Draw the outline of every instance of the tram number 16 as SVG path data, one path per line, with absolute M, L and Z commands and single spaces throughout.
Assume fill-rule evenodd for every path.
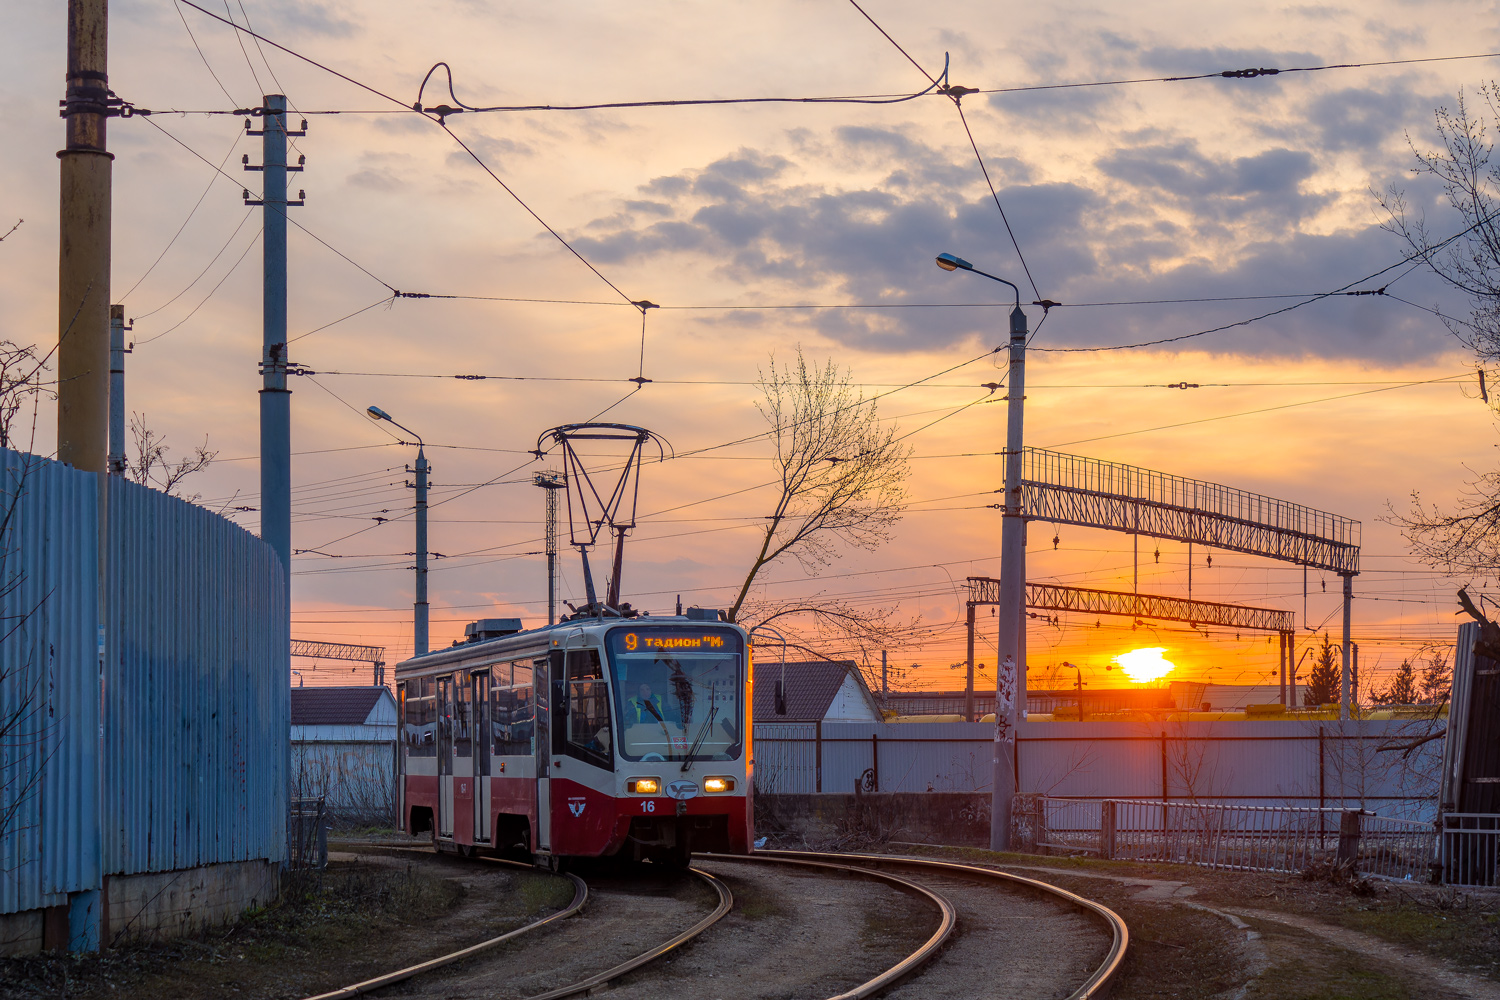
M 650 799 L 641 800 L 642 811 L 646 813 L 653 813 L 655 810 L 655 801 Z

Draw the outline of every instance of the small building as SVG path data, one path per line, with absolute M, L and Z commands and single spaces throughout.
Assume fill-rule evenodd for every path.
M 757 724 L 783 722 L 873 722 L 882 719 L 878 703 L 854 661 L 782 661 L 767 659 L 754 663 L 754 720 Z M 783 692 L 778 699 L 778 685 Z
M 294 797 L 323 797 L 326 814 L 341 826 L 391 825 L 394 821 L 397 756 L 398 715 L 393 695 L 385 686 L 291 688 L 291 780 Z

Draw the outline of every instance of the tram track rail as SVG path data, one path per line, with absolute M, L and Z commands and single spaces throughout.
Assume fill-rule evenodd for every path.
M 782 856 L 784 852 L 758 852 L 748 855 L 701 855 L 716 862 L 798 866 L 877 880 L 932 904 L 940 915 L 939 926 L 918 948 L 878 975 L 853 988 L 833 996 L 828 1000 L 862 1000 L 880 995 L 919 972 L 925 965 L 935 959 L 957 926 L 957 912 L 951 903 L 939 894 L 910 880 L 870 868 L 840 863 L 841 855 Z
M 1129 928 L 1113 910 L 1092 900 L 1040 880 L 975 865 L 903 856 L 771 850 L 745 855 L 700 854 L 694 856 L 708 862 L 798 868 L 826 874 L 874 880 L 929 904 L 938 915 L 938 927 L 913 951 L 865 982 L 832 996 L 827 1000 L 863 1000 L 881 995 L 917 975 L 940 955 L 958 926 L 957 909 L 941 893 L 883 867 L 982 882 L 1044 894 L 1084 911 L 1104 923 L 1112 938 L 1103 960 L 1066 1000 L 1098 1000 L 1106 995 L 1120 970 L 1129 942 Z M 574 873 L 559 873 L 574 884 L 574 898 L 565 908 L 490 939 L 414 965 L 312 997 L 306 1000 L 350 1000 L 467 959 L 584 912 L 589 896 L 588 884 Z M 558 1000 L 587 993 L 650 964 L 699 937 L 731 912 L 735 901 L 729 886 L 711 873 L 691 867 L 686 871 L 704 882 L 715 894 L 718 902 L 711 912 L 675 936 L 603 971 L 573 983 L 529 996 L 525 1000 Z M 531 865 L 487 857 L 484 861 L 531 871 Z M 397 847 L 387 849 L 404 853 L 414 849 Z
M 797 860 L 809 863 L 830 864 L 866 871 L 875 871 L 882 866 L 899 868 L 1023 888 L 1052 896 L 1085 911 L 1103 922 L 1110 932 L 1112 940 L 1104 959 L 1066 1000 L 1097 1000 L 1107 995 L 1121 969 L 1129 944 L 1129 930 L 1124 920 L 1109 907 L 1047 882 L 986 867 L 938 860 L 887 855 L 852 854 L 781 850 L 756 851 L 755 858 Z M 742 857 L 714 855 L 714 860 L 739 861 Z M 848 997 L 868 997 L 876 993 L 849 993 Z
M 331 991 L 311 996 L 305 1000 L 350 1000 L 482 954 L 498 946 L 584 912 L 590 891 L 584 879 L 571 872 L 553 873 L 574 883 L 574 895 L 567 907 L 492 938 L 419 963 Z M 583 994 L 655 961 L 700 935 L 729 914 L 733 907 L 733 894 L 724 882 L 708 872 L 689 868 L 685 871 L 701 881 L 715 893 L 716 905 L 711 912 L 677 935 L 602 972 L 571 984 L 529 996 L 525 1000 L 557 1000 Z M 483 862 L 532 871 L 535 866 L 503 859 L 483 858 Z M 435 855 L 429 850 L 395 846 L 378 848 L 383 851 Z
M 481 954 L 505 943 L 577 914 L 582 911 L 588 900 L 589 890 L 584 880 L 570 873 L 560 875 L 574 884 L 574 895 L 567 907 L 500 935 L 453 952 L 354 984 L 306 998 L 306 1000 L 349 1000 Z M 497 863 L 529 870 L 532 866 L 491 858 Z M 407 850 L 402 847 L 390 850 Z

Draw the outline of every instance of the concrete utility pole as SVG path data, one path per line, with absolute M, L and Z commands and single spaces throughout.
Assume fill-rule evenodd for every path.
M 1340 720 L 1347 720 L 1351 718 L 1351 622 L 1352 600 L 1352 573 L 1343 573 L 1343 614 L 1341 652 L 1341 675 Z
M 1025 345 L 1028 333 L 1026 316 L 1018 303 L 1010 315 L 1010 335 L 1005 483 L 1005 504 L 1002 523 L 999 635 L 994 745 L 994 766 L 990 842 L 991 851 L 1009 850 L 1012 801 L 1016 788 L 1017 677 L 1023 673 L 1020 633 L 1024 625 L 1025 576 L 1024 521 L 1020 483 L 1023 445 Z
M 124 476 L 126 468 L 124 386 L 124 357 L 128 352 L 125 347 L 125 334 L 126 330 L 123 305 L 116 304 L 110 307 L 110 363 L 108 445 L 107 468 L 110 475 Z
M 430 611 L 427 588 L 428 558 L 428 485 L 429 467 L 420 438 L 415 468 L 416 567 L 414 613 L 414 655 L 422 655 L 428 652 L 430 647 L 429 633 Z
M 1015 294 L 1015 306 L 1010 315 L 1009 368 L 1007 380 L 1007 442 L 1005 452 L 1005 503 L 1003 508 L 1000 599 L 998 610 L 998 634 L 990 848 L 997 851 L 1009 849 L 1012 800 L 1016 790 L 1016 739 L 1018 682 L 1024 692 L 1025 552 L 1025 525 L 1020 484 L 1023 446 L 1025 345 L 1028 334 L 1026 315 L 1020 306 L 1020 289 L 1013 283 L 977 269 L 967 260 L 945 253 L 937 256 L 937 266 L 948 271 L 964 269 L 1010 286 Z
M 263 137 L 263 163 L 258 167 L 247 164 L 245 169 L 263 171 L 263 196 L 258 202 L 246 196 L 245 204 L 263 206 L 263 353 L 260 366 L 264 386 L 260 392 L 261 472 L 261 535 L 281 559 L 290 604 L 290 391 L 287 386 L 287 208 L 304 202 L 287 200 L 287 172 L 302 170 L 301 166 L 287 167 L 287 137 L 305 135 L 305 129 L 288 133 L 286 119 L 286 101 L 283 95 L 265 95 L 261 130 L 247 129 L 247 134 Z
M 369 405 L 366 412 L 373 420 L 389 422 L 415 439 L 419 448 L 414 470 L 416 478 L 414 484 L 408 482 L 407 486 L 415 485 L 415 564 L 413 632 L 414 656 L 426 654 L 429 650 L 429 605 L 427 591 L 428 555 L 428 477 L 430 468 L 425 457 L 425 445 L 420 435 L 395 421 L 387 412 L 375 405 Z
M 82 470 L 104 473 L 106 466 L 108 404 L 112 154 L 106 148 L 106 124 L 110 111 L 107 71 L 108 0 L 69 0 L 66 91 L 61 115 L 65 120 L 65 148 L 59 152 L 60 174 L 58 404 L 58 459 Z

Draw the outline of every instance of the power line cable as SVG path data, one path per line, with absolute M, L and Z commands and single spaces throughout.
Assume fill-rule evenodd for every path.
M 1288 74 L 1496 58 L 1500 58 L 1500 52 L 1487 52 L 1299 67 L 1226 70 L 1184 75 L 1027 85 L 995 88 L 961 88 L 964 94 L 1000 94 L 1222 79 L 1245 80 Z M 836 103 L 869 104 L 899 103 L 930 94 L 951 97 L 951 93 L 930 88 L 915 94 L 875 94 L 828 96 L 685 99 L 592 103 L 568 105 L 539 104 L 498 106 L 484 108 L 462 107 L 448 108 L 444 114 L 505 112 L 580 111 L 601 109 L 777 103 Z M 418 110 L 396 100 L 399 107 L 394 109 L 330 109 L 297 111 L 304 116 L 363 115 L 398 114 Z M 247 113 L 247 109 L 192 109 L 172 108 L 157 110 L 134 108 L 132 113 L 144 116 L 153 114 L 238 116 Z M 387 95 L 275 43 L 251 30 L 246 30 L 252 37 L 272 45 L 385 99 L 395 101 Z M 213 17 L 213 13 L 189 3 L 201 12 Z
M 182 320 L 158 334 L 145 339 L 136 341 L 132 344 L 132 348 L 143 346 L 158 340 L 174 331 L 190 320 L 213 296 L 234 273 L 259 240 L 264 230 L 257 230 L 255 237 L 251 240 L 237 260 L 207 294 Z
M 209 62 L 184 16 L 178 3 L 174 1 L 174 9 L 178 14 L 189 36 L 203 63 L 213 79 L 232 104 L 238 103 L 228 91 Z
M 1463 230 L 1448 237 L 1431 247 L 1405 255 L 1401 260 L 1364 277 L 1348 283 L 1334 290 L 1313 295 L 1302 301 L 1252 317 L 1192 333 L 1143 342 L 1095 347 L 1048 347 L 1034 348 L 1035 351 L 1055 353 L 1091 353 L 1135 349 L 1177 342 L 1244 326 L 1298 309 L 1306 305 L 1332 297 L 1346 294 L 1357 285 L 1363 285 L 1391 271 L 1413 262 L 1426 262 L 1431 255 L 1496 218 L 1500 213 L 1492 213 Z M 1386 295 L 1386 287 L 1364 291 L 1356 294 Z M 1412 270 L 1408 270 L 1391 281 L 1399 280 Z
M 216 174 L 211 174 L 209 182 L 177 230 L 157 257 L 146 270 L 119 299 L 122 304 L 154 270 L 181 235 L 204 200 L 218 178 Z M 236 132 L 230 147 L 223 159 L 215 169 L 220 172 L 238 146 L 242 133 Z
M 139 319 L 146 319 L 170 306 L 195 286 L 208 272 L 223 253 L 227 251 L 240 230 L 254 213 L 253 207 L 247 211 L 221 247 L 192 281 L 174 296 L 155 308 L 132 318 L 132 323 Z
M 235 32 L 234 36 L 254 80 L 258 93 L 263 95 L 267 92 L 262 84 L 245 47 L 239 32 Z M 233 24 L 232 13 L 228 0 L 223 0 L 226 13 Z
M 392 292 L 392 296 L 402 296 L 396 288 L 377 276 L 300 223 L 291 215 L 287 213 L 286 220 L 339 257 L 366 275 Z M 236 186 L 244 187 L 241 181 L 228 174 L 182 140 L 164 128 L 151 117 L 143 119 L 198 159 L 211 167 L 219 174 Z M 189 0 L 176 0 L 199 9 Z
M 292 56 L 437 124 L 518 204 L 540 225 L 601 280 L 628 302 L 636 303 L 582 255 L 556 230 L 545 221 L 500 178 L 470 146 L 448 128 L 441 114 L 424 112 L 416 108 L 408 108 L 405 103 L 368 85 L 234 22 L 227 20 L 189 0 L 178 0 L 208 16 L 227 24 L 237 30 L 250 35 Z M 397 290 L 387 285 L 399 297 Z
M 864 10 L 856 0 L 849 0 L 852 6 L 868 21 L 910 62 L 931 82 L 932 86 L 951 99 L 958 114 L 977 161 L 1009 237 L 1035 296 L 1039 301 L 1043 298 L 1031 273 L 999 198 L 995 187 L 964 114 L 961 101 L 967 89 L 962 87 L 940 86 L 937 78 L 933 76 L 898 43 L 889 33 Z M 945 67 L 942 79 L 947 79 L 947 60 L 945 56 Z
M 1460 375 L 1448 376 L 1432 379 L 1408 382 L 1350 393 L 1209 417 L 1146 428 L 1103 435 L 1045 446 L 1049 449 L 1064 447 L 1175 428 L 1292 408 L 1416 386 L 1438 384 L 1472 376 L 1471 371 Z
M 349 320 L 383 304 L 394 303 L 396 296 L 385 296 L 372 303 L 325 324 L 289 339 L 288 344 L 312 335 Z M 317 374 L 312 372 L 300 371 L 299 374 Z M 324 374 L 341 374 L 332 372 L 325 372 Z
M 741 98 L 674 99 L 560 105 L 528 105 L 477 107 L 469 105 L 457 98 L 454 88 L 452 70 L 448 63 L 441 61 L 433 66 L 424 77 L 412 109 L 445 117 L 463 113 L 523 112 L 542 111 L 575 111 L 661 107 L 796 103 L 825 104 L 896 104 L 911 101 L 931 93 L 940 86 L 935 80 L 930 87 L 911 94 L 838 96 L 832 97 L 763 97 Z M 445 71 L 450 98 L 455 106 L 425 107 L 422 102 L 425 87 L 439 67 Z

